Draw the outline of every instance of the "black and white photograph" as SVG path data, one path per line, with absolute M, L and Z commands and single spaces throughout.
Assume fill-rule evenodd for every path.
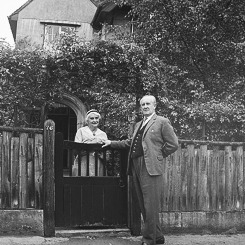
M 245 245 L 245 4 L 244 0 L 9 0 L 1 3 L 0 11 L 0 245 L 216 245 Z

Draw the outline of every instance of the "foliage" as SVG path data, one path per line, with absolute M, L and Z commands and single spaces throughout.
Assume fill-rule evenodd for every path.
M 43 51 L 38 49 L 30 51 L 24 49 L 22 50 L 16 49 L 12 50 L 10 46 L 6 45 L 1 45 L 0 56 L 0 65 L 1 69 L 0 78 L 1 83 L 0 92 L 1 118 L 1 125 L 11 125 L 13 122 L 14 112 L 14 108 L 18 107 L 20 111 L 20 108 L 28 107 L 33 108 L 37 107 L 49 100 L 49 93 L 46 92 L 51 90 L 48 82 L 47 82 L 45 69 L 43 69 L 45 64 L 45 60 L 43 56 Z M 25 118 L 22 118 L 23 122 L 21 122 L 25 124 Z
M 119 45 L 113 42 L 108 41 L 86 42 L 81 41 L 78 37 L 74 36 L 65 35 L 55 47 L 52 54 L 48 57 L 47 66 L 49 76 L 59 84 L 59 91 L 72 93 L 80 98 L 88 108 L 97 107 L 104 116 L 104 127 L 111 137 L 123 137 L 127 136 L 128 118 L 135 110 L 137 118 L 139 115 L 139 98 L 146 93 L 151 93 L 164 94 L 165 90 L 166 72 L 164 72 L 164 66 L 158 58 L 150 54 L 143 49 L 136 46 L 124 45 Z
M 102 127 L 106 128 L 108 133 L 112 137 L 126 137 L 128 125 L 128 118 L 135 110 L 139 111 L 138 104 L 138 99 L 145 93 L 152 93 L 156 90 L 158 94 L 163 94 L 165 86 L 164 84 L 166 79 L 163 70 L 162 62 L 153 55 L 148 54 L 145 50 L 136 46 L 132 47 L 128 46 L 120 46 L 115 43 L 102 41 L 98 42 L 85 42 L 74 35 L 64 35 L 59 42 L 54 44 L 53 48 L 46 52 L 41 49 L 17 49 L 13 50 L 7 49 L 1 52 L 1 56 L 0 61 L 2 69 L 1 77 L 2 81 L 1 104 L 3 111 L 7 110 L 9 114 L 13 115 L 14 108 L 18 105 L 18 109 L 29 107 L 39 107 L 44 104 L 51 105 L 56 98 L 61 98 L 63 93 L 70 93 L 80 98 L 88 108 L 96 107 L 104 115 L 104 119 Z M 3 116 L 2 124 L 10 123 Z
M 168 1 L 164 0 L 138 0 L 134 1 L 130 0 L 119 0 L 115 2 L 132 6 L 131 14 L 134 18 L 134 24 L 135 28 L 134 37 L 135 42 L 142 45 L 151 53 L 155 53 L 168 64 L 179 66 L 180 70 L 188 72 L 188 78 L 195 79 L 204 82 L 204 87 L 208 86 L 213 93 L 217 91 L 216 82 L 212 85 L 211 81 L 222 79 L 226 82 L 240 71 L 244 72 L 243 66 L 236 65 L 236 57 L 234 53 L 237 45 L 244 42 L 244 12 L 245 6 L 243 1 L 203 0 L 199 1 L 173 0 Z M 218 88 L 224 90 L 228 88 L 224 85 L 223 88 Z M 226 69 L 228 67 L 234 69 Z
M 175 122 L 179 121 L 178 132 L 181 137 L 194 138 L 203 138 L 202 130 L 206 137 L 214 139 L 244 140 L 244 131 L 242 125 L 244 121 L 243 116 L 237 121 L 237 108 L 240 108 L 239 115 L 243 113 L 244 97 L 244 79 L 245 75 L 244 64 L 244 34 L 245 30 L 244 15 L 245 5 L 243 1 L 221 0 L 202 1 L 170 0 L 115 0 L 114 2 L 121 5 L 130 5 L 132 9 L 129 15 L 133 17 L 134 33 L 126 40 L 133 40 L 137 45 L 142 46 L 150 53 L 154 54 L 170 69 L 170 79 L 166 81 L 166 85 L 170 108 L 165 107 L 165 113 Z M 219 108 L 218 112 L 213 108 Z M 215 114 L 216 120 L 212 119 Z
M 245 107 L 243 103 L 236 101 L 222 101 L 215 99 L 211 99 L 210 101 L 206 102 L 199 101 L 199 102 L 189 104 L 181 103 L 173 100 L 169 104 L 167 108 L 163 108 L 160 113 L 166 112 L 179 136 L 183 139 L 219 140 L 226 141 L 244 141 L 245 129 L 245 116 L 244 111 Z
M 108 133 L 111 138 L 126 137 L 128 121 L 134 116 L 137 121 L 140 117 L 139 100 L 142 95 L 149 93 L 156 96 L 158 104 L 157 110 L 159 114 L 169 117 L 180 138 L 240 141 L 245 141 L 244 91 L 244 56 L 244 3 L 240 0 L 236 1 L 228 0 L 203 0 L 199 1 L 171 0 L 114 0 L 120 5 L 129 4 L 132 8 L 130 14 L 133 18 L 134 33 L 128 36 L 122 32 L 115 33 L 118 42 L 106 41 L 85 42 L 74 35 L 66 35 L 46 53 L 40 49 L 31 52 L 16 50 L 12 51 L 5 47 L 1 50 L 1 77 L 3 85 L 0 95 L 2 111 L 6 112 L 6 107 L 13 109 L 13 105 L 27 105 L 36 106 L 45 103 L 49 104 L 66 92 L 71 93 L 79 97 L 89 109 L 93 107 L 99 109 L 103 115 L 103 127 Z

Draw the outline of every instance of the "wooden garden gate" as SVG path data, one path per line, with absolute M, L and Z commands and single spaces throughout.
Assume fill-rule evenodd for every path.
M 69 228 L 76 227 L 78 228 L 99 227 L 105 228 L 110 227 L 114 228 L 127 226 L 127 222 L 128 212 L 127 208 L 128 204 L 127 199 L 127 183 L 126 170 L 127 152 L 109 149 L 102 149 L 100 144 L 83 144 L 65 140 L 64 141 L 61 133 L 57 133 L 55 141 L 55 227 L 65 227 Z M 78 162 L 81 162 L 81 156 L 87 154 L 88 165 L 89 163 L 89 154 L 92 150 L 95 155 L 95 165 L 98 165 L 98 158 L 100 157 L 106 167 L 103 176 L 72 176 L 72 166 L 76 158 Z M 67 168 L 65 172 L 64 165 L 64 155 Z M 95 175 L 99 175 L 96 170 Z

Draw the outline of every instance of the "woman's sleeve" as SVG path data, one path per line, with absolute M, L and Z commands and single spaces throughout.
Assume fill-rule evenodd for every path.
M 82 142 L 82 133 L 81 129 L 78 129 L 77 133 L 76 131 L 75 140 L 73 141 L 80 143 Z

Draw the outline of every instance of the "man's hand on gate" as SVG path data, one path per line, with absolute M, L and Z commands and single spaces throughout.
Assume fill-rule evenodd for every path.
M 111 140 L 105 140 L 103 146 L 102 144 L 102 148 L 106 147 L 110 145 L 111 145 Z

